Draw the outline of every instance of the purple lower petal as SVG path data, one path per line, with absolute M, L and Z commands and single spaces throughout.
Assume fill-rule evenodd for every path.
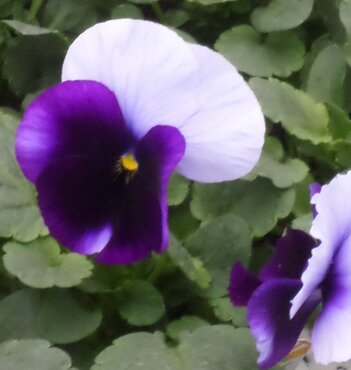
M 314 239 L 302 231 L 294 230 L 289 230 L 285 236 L 279 239 L 276 245 L 275 252 L 271 259 L 262 270 L 259 277 L 264 281 L 275 278 L 294 278 L 299 279 L 306 266 L 307 262 L 311 255 L 311 250 L 316 246 Z
M 229 296 L 232 302 L 236 306 L 246 306 L 254 291 L 260 286 L 261 282 L 259 279 L 252 274 L 243 266 L 241 262 L 236 262 L 233 267 L 231 272 L 229 289 L 228 290 Z
M 168 243 L 167 210 L 167 185 L 172 172 L 184 154 L 185 146 L 184 138 L 177 129 L 169 126 L 154 126 L 139 143 L 135 151 L 135 157 L 139 164 L 139 169 L 125 189 L 115 193 L 114 199 L 116 212 L 114 220 L 114 226 L 113 237 L 106 247 L 97 257 L 97 261 L 109 264 L 128 264 L 144 258 L 152 252 L 162 252 L 166 247 Z
M 29 105 L 17 130 L 16 145 L 16 156 L 23 171 L 29 180 L 36 182 L 41 172 L 52 162 L 72 157 L 89 158 L 102 158 L 120 155 L 132 145 L 133 138 L 126 128 L 122 114 L 116 97 L 110 90 L 100 83 L 92 81 L 68 81 L 53 86 L 40 95 Z
M 277 279 L 263 283 L 253 294 L 248 305 L 248 322 L 251 330 L 256 340 L 256 346 L 259 353 L 258 363 L 261 369 L 269 369 L 288 354 L 295 344 L 309 316 L 320 300 L 320 296 L 317 295 L 310 297 L 300 309 L 294 318 L 290 320 L 289 314 L 290 306 L 290 301 L 301 287 L 301 282 L 296 279 Z

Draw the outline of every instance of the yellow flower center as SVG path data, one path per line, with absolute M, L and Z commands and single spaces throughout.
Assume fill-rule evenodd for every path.
M 124 155 L 123 155 L 120 160 L 120 164 L 121 166 L 125 171 L 134 172 L 138 170 L 139 164 L 135 158 L 133 154 L 129 153 Z

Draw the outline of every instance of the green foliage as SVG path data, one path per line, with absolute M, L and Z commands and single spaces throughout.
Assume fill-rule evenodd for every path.
M 141 280 L 131 280 L 129 281 L 125 281 L 118 290 L 117 295 L 117 309 L 119 314 L 131 324 L 137 326 L 141 326 L 150 325 L 159 320 L 164 313 L 164 302 L 162 297 L 158 291 L 148 282 Z
M 286 83 L 275 79 L 266 80 L 258 78 L 254 78 L 250 80 L 250 84 L 257 96 L 266 116 L 274 122 L 280 122 L 289 133 L 301 139 L 309 140 L 315 144 L 330 141 L 330 136 L 328 130 L 328 112 L 324 105 L 315 102 L 315 100 L 307 94 L 300 90 L 298 90 Z
M 36 339 L 30 340 L 15 340 L 4 342 L 0 344 L 0 361 L 2 369 L 11 370 L 26 370 L 30 369 L 43 370 L 53 369 L 58 370 L 64 370 L 73 369 L 71 366 L 71 361 L 69 357 L 66 353 L 59 349 L 51 346 L 50 343 L 44 340 Z
M 289 76 L 293 72 L 299 70 L 303 64 L 304 46 L 295 33 L 290 32 L 272 33 L 266 36 L 262 35 L 252 27 L 247 25 L 241 25 L 223 33 L 215 44 L 215 48 L 220 52 L 241 71 L 254 76 L 268 77 L 273 75 L 285 77 Z
M 255 28 L 261 32 L 269 32 L 286 30 L 294 28 L 303 23 L 309 16 L 312 10 L 314 0 L 270 0 L 266 6 L 255 8 L 251 15 L 251 21 Z
M 1 0 L 0 6 L 0 244 L 3 250 L 0 267 L 0 367 L 9 370 L 75 370 L 156 370 L 257 370 L 255 346 L 247 328 L 246 308 L 233 307 L 227 295 L 229 272 L 234 262 L 239 260 L 256 272 L 271 255 L 274 241 L 289 227 L 309 231 L 313 219 L 308 186 L 313 182 L 327 183 L 336 173 L 351 169 L 351 2 L 347 0 L 185 0 L 179 1 L 137 0 Z M 70 253 L 50 237 L 41 217 L 34 187 L 25 179 L 16 162 L 14 151 L 14 136 L 24 108 L 42 90 L 60 81 L 62 65 L 67 48 L 82 31 L 97 22 L 123 17 L 156 21 L 171 27 L 187 41 L 206 45 L 219 51 L 241 72 L 254 91 L 266 117 L 266 138 L 261 158 L 253 170 L 244 179 L 216 184 L 193 183 L 177 174 L 173 174 L 168 190 L 170 243 L 166 253 L 130 266 L 101 266 L 92 259 Z M 60 348 L 50 347 L 53 342 Z
M 15 242 L 9 242 L 4 247 L 5 255 L 3 259 L 5 267 L 9 272 L 16 276 L 25 284 L 34 288 L 49 288 L 54 286 L 63 287 L 71 287 L 80 284 L 83 278 L 90 276 L 93 264 L 84 257 L 73 253 L 61 254 L 58 244 L 51 238 L 39 239 L 28 244 L 22 244 Z
M 44 294 L 37 317 L 37 324 L 44 338 L 48 339 L 51 343 L 69 343 L 77 341 L 91 334 L 98 328 L 101 323 L 102 317 L 102 313 L 88 296 L 72 291 L 67 290 L 51 289 Z
M 24 242 L 32 240 L 41 235 L 47 235 L 47 230 L 42 221 L 36 202 L 35 194 L 33 186 L 25 180 L 16 162 L 14 152 L 14 137 L 17 124 L 19 118 L 0 109 L 0 212 L 0 237 L 13 237 L 18 240 Z
M 251 182 L 244 181 L 228 182 L 210 185 L 196 184 L 194 188 L 192 206 L 191 208 L 194 216 L 201 220 L 206 221 L 211 220 L 219 216 L 230 212 L 240 217 L 247 222 L 255 236 L 262 236 L 269 232 L 275 225 L 278 219 L 286 217 L 291 212 L 294 202 L 294 198 L 295 194 L 292 188 L 285 190 L 274 187 L 270 181 L 262 178 L 258 178 Z M 257 207 L 258 203 L 261 206 Z

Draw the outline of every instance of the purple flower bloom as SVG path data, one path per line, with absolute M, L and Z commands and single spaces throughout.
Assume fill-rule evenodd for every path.
M 312 330 L 312 348 L 317 362 L 327 364 L 334 361 L 341 362 L 351 358 L 351 199 L 345 195 L 351 189 L 351 171 L 344 175 L 339 175 L 321 189 L 315 188 L 311 203 L 316 207 L 317 213 L 310 232 L 312 237 L 300 231 L 289 231 L 286 236 L 278 241 L 274 255 L 258 276 L 253 276 L 239 263 L 235 264 L 232 271 L 229 292 L 233 305 L 247 305 L 248 321 L 252 332 L 256 339 L 256 345 L 260 355 L 258 362 L 261 368 L 266 369 L 273 366 L 290 352 L 309 317 L 318 304 L 322 302 L 322 308 Z M 321 243 L 316 247 L 315 239 Z
M 71 250 L 83 254 L 97 254 L 97 260 L 106 263 L 128 264 L 144 258 L 152 251 L 160 253 L 165 250 L 168 242 L 167 215 L 167 186 L 171 173 L 175 170 L 190 179 L 205 182 L 215 182 L 235 179 L 248 173 L 258 160 L 263 143 L 264 121 L 261 110 L 253 93 L 232 65 L 221 56 L 205 47 L 187 43 L 166 27 L 151 22 L 132 20 L 116 20 L 96 25 L 84 32 L 69 48 L 63 67 L 63 82 L 47 90 L 30 104 L 18 129 L 16 141 L 16 155 L 24 174 L 37 188 L 40 209 L 52 235 Z

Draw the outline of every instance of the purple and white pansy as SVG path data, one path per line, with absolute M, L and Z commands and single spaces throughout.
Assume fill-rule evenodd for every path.
M 248 173 L 257 162 L 263 145 L 265 127 L 263 115 L 254 94 L 233 66 L 219 54 L 205 47 L 187 43 L 169 28 L 147 21 L 124 19 L 97 24 L 80 35 L 69 48 L 63 65 L 62 82 L 46 90 L 29 105 L 19 126 L 16 139 L 16 153 L 19 164 L 27 178 L 34 183 L 38 192 L 38 201 L 44 219 L 52 235 L 66 247 L 81 254 L 96 255 L 96 259 L 104 263 L 129 264 L 144 258 L 153 251 L 161 254 L 168 245 L 167 210 L 167 186 L 171 173 L 175 171 L 192 180 L 209 183 L 236 179 Z
M 259 352 L 258 366 L 263 369 L 270 368 L 287 355 L 293 347 L 309 317 L 316 307 L 320 305 L 320 311 L 313 326 L 311 339 L 313 352 L 317 362 L 323 364 L 345 361 L 351 359 L 351 198 L 347 196 L 351 188 L 351 171 L 346 174 L 338 175 L 328 184 L 321 188 L 313 187 L 311 201 L 316 215 L 310 231 L 310 236 L 301 231 L 290 230 L 277 244 L 274 255 L 256 278 L 238 262 L 232 268 L 229 294 L 234 305 L 247 306 L 247 317 L 252 332 L 256 339 L 256 345 Z

